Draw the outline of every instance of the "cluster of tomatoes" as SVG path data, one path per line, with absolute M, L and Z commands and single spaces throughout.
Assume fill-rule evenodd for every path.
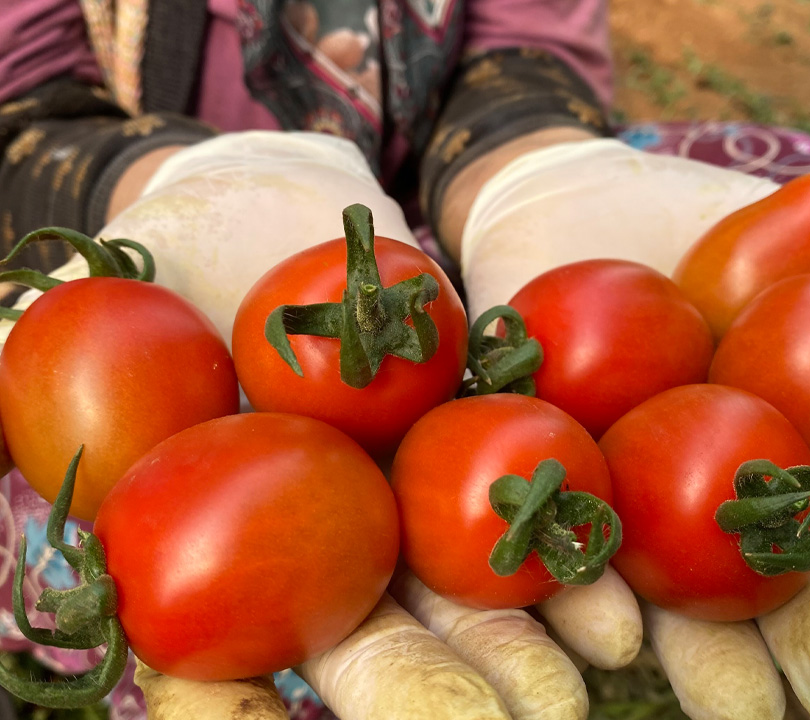
M 628 260 L 591 260 L 557 268 L 535 278 L 510 301 L 542 348 L 543 360 L 533 374 L 535 396 L 491 392 L 457 399 L 468 363 L 468 324 L 462 301 L 440 267 L 415 247 L 374 236 L 367 208 L 347 208 L 347 237 L 299 253 L 268 271 L 246 295 L 234 321 L 231 353 L 206 317 L 170 290 L 148 283 L 102 276 L 72 281 L 47 290 L 18 320 L 0 356 L 1 464 L 10 460 L 45 499 L 56 500 L 67 467 L 82 446 L 70 512 L 95 523 L 117 591 L 118 615 L 135 654 L 158 671 L 195 679 L 236 679 L 290 667 L 339 642 L 361 622 L 384 592 L 400 554 L 419 578 L 438 593 L 476 607 L 518 607 L 545 600 L 567 583 L 593 582 L 609 558 L 637 593 L 662 606 L 714 620 L 753 617 L 788 600 L 806 581 L 800 561 L 782 563 L 787 572 L 757 572 L 741 557 L 739 534 L 720 529 L 715 513 L 745 482 L 767 495 L 769 474 L 757 485 L 751 472 L 735 485 L 735 472 L 745 461 L 765 459 L 782 468 L 810 465 L 810 331 L 804 322 L 810 306 L 810 254 L 809 180 L 801 179 L 717 226 L 685 257 L 673 279 Z M 808 502 L 794 498 L 794 504 L 760 524 L 795 529 Z M 774 555 L 794 556 L 794 548 L 762 532 L 755 543 L 778 546 Z M 240 385 L 254 412 L 238 413 Z M 794 483 L 807 492 L 803 474 Z

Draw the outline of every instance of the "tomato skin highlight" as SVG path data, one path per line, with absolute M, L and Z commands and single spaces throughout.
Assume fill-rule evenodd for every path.
M 13 327 L 0 355 L 0 414 L 10 456 L 31 486 L 51 503 L 57 495 L 69 462 L 81 444 L 85 447 L 71 513 L 80 518 L 91 521 L 108 490 L 140 456 L 173 433 L 206 420 L 238 411 L 239 398 L 235 369 L 225 343 L 207 317 L 172 290 L 150 283 L 107 276 L 69 281 L 46 292 L 31 305 Z
M 796 178 L 778 189 L 774 193 L 731 214 L 712 227 L 698 239 L 680 261 L 671 277 L 709 322 L 716 341 L 722 337 L 739 311 L 760 292 L 771 284 L 787 276 L 810 272 L 810 174 Z
M 700 619 L 719 621 L 747 620 L 779 607 L 803 587 L 809 575 L 795 572 L 765 578 L 747 566 L 740 553 L 738 535 L 724 533 L 713 518 L 720 503 L 734 498 L 733 477 L 743 461 L 759 458 L 769 459 L 781 468 L 810 463 L 810 449 L 787 419 L 767 402 L 743 390 L 720 385 L 698 384 L 670 389 L 631 410 L 611 427 L 598 443 L 609 466 L 613 487 L 613 506 L 623 521 L 623 543 L 611 562 L 633 590 L 645 599 L 661 607 Z
M 94 530 L 106 549 L 108 571 L 117 584 L 120 618 L 134 653 L 152 668 L 171 675 L 196 680 L 224 680 L 256 676 L 290 667 L 338 643 L 364 619 L 384 592 L 397 559 L 399 535 L 395 501 L 383 473 L 355 442 L 331 426 L 313 419 L 273 413 L 248 413 L 206 422 L 171 437 L 137 462 L 108 495 L 99 511 Z
M 673 386 L 705 381 L 714 348 L 709 328 L 699 313 L 668 278 L 647 266 L 623 260 L 597 259 L 567 264 L 542 274 L 523 287 L 508 303 L 524 317 L 528 334 L 539 341 L 544 351 L 543 363 L 534 375 L 537 396 L 561 408 L 581 423 L 597 438 L 620 416 L 649 397 Z
M 375 457 L 390 455 L 413 422 L 431 408 L 452 398 L 459 387 L 466 365 L 467 341 L 467 320 L 462 302 L 446 275 L 434 261 L 417 248 L 388 238 L 375 237 L 375 251 L 382 283 L 386 287 L 425 272 L 430 273 L 440 284 L 439 297 L 425 307 L 439 330 L 439 347 L 434 356 L 425 363 L 415 363 L 390 355 L 383 359 L 378 375 L 364 389 L 353 388 L 341 381 L 339 367 L 340 340 L 303 335 L 290 335 L 290 344 L 303 370 L 303 377 L 297 376 L 265 338 L 264 328 L 268 315 L 279 306 L 289 304 L 302 305 L 325 302 L 339 302 L 346 287 L 346 242 L 342 239 L 326 242 L 296 254 L 268 271 L 250 290 L 242 301 L 235 320 L 232 346 L 237 375 L 253 407 L 258 410 L 296 413 L 321 419 L 346 432 Z
M 810 326 L 807 321 L 810 316 L 810 275 L 798 275 L 775 283 L 759 294 L 736 316 L 717 348 L 709 373 L 710 382 L 742 388 L 759 396 L 768 401 L 788 418 L 801 433 L 806 442 L 810 443 Z
M 402 556 L 415 575 L 436 593 L 466 606 L 491 609 L 522 607 L 548 598 L 563 589 L 533 552 L 513 576 L 499 577 L 488 565 L 490 552 L 508 526 L 491 508 L 488 494 L 491 483 L 501 476 L 512 473 L 530 479 L 538 463 L 553 456 L 568 469 L 562 489 L 585 490 L 610 503 L 611 489 L 607 466 L 597 446 L 586 430 L 563 411 L 538 399 L 509 393 L 456 399 L 435 408 L 417 421 L 402 441 L 394 459 L 390 478 L 400 512 Z

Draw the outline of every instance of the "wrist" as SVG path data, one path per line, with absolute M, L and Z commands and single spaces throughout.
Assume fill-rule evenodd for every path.
M 135 202 L 141 195 L 148 182 L 164 161 L 186 146 L 182 145 L 168 145 L 148 152 L 134 160 L 120 176 L 112 189 L 106 211 L 106 221 L 108 222 L 117 215 Z
M 594 133 L 579 127 L 556 127 L 541 129 L 514 139 L 499 146 L 473 161 L 461 170 L 451 181 L 447 187 L 439 210 L 438 227 L 443 246 L 448 253 L 457 263 L 460 259 L 462 233 L 472 204 L 479 192 L 486 182 L 512 161 L 529 152 L 565 142 L 588 140 L 597 137 Z

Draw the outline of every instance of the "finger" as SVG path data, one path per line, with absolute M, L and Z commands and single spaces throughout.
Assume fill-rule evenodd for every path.
M 432 592 L 410 572 L 404 572 L 391 583 L 390 591 L 403 607 L 491 683 L 506 703 L 514 720 L 584 720 L 588 715 L 588 699 L 584 681 L 572 662 L 548 636 L 542 625 L 523 610 L 479 610 L 458 605 Z
M 625 666 L 635 658 L 641 646 L 643 631 L 641 614 L 634 594 L 619 575 L 611 566 L 607 566 L 602 577 L 591 585 L 566 588 L 563 592 L 537 605 L 537 609 L 563 641 L 587 662 L 601 669 L 616 669 Z
M 270 676 L 266 677 L 220 682 L 197 682 L 170 677 L 157 672 L 137 660 L 134 681 L 143 691 L 149 718 L 164 720 L 221 720 L 225 718 L 238 718 L 242 720 L 288 720 L 289 716 Z
M 781 607 L 757 619 L 757 623 L 768 647 L 786 675 L 796 695 L 804 707 L 810 711 L 810 583 L 793 598 Z
M 693 720 L 781 720 L 784 716 L 786 701 L 780 678 L 764 642 L 754 622 L 723 623 L 691 619 L 644 602 L 642 609 L 645 625 L 657 656 L 685 713 Z
M 507 720 L 512 717 L 493 688 L 455 653 L 386 594 L 372 613 L 352 635 L 332 649 L 296 668 L 297 672 L 341 720 L 365 720 L 370 717 L 391 720 Z

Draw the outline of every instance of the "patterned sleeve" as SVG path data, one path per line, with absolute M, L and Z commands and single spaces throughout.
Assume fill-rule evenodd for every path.
M 188 144 L 210 137 L 215 131 L 205 124 L 170 113 L 157 113 L 132 119 L 101 87 L 101 75 L 88 41 L 79 0 L 0 0 L 0 189 L 0 255 L 1 259 L 26 232 L 48 225 L 64 225 L 94 235 L 103 225 L 111 192 L 122 172 L 139 156 L 165 145 Z M 27 266 L 49 271 L 66 261 L 70 248 L 53 243 L 39 243 L 20 254 L 8 267 Z M 13 295 L 4 295 L 3 303 L 11 302 Z
M 608 0 L 467 0 L 465 23 L 465 50 L 472 53 L 510 47 L 542 49 L 558 58 L 591 87 L 603 107 L 609 107 L 612 97 L 612 66 L 609 39 Z

